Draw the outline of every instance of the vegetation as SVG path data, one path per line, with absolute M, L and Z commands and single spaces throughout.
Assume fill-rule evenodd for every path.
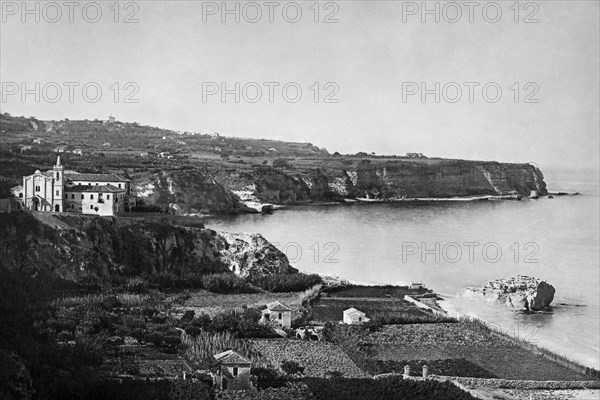
M 511 338 L 491 332 L 486 325 L 469 322 L 458 323 L 395 325 L 384 326 L 379 330 L 372 332 L 367 329 L 349 331 L 350 339 L 358 346 L 367 359 L 382 359 L 395 361 L 400 363 L 421 362 L 443 362 L 442 366 L 460 376 L 479 374 L 473 367 L 476 366 L 499 378 L 509 379 L 554 380 L 590 380 L 589 376 L 558 364 L 538 353 L 534 353 L 516 344 Z M 460 361 L 453 365 L 447 360 L 467 360 L 473 365 L 467 365 Z M 366 362 L 361 365 L 368 371 Z M 347 351 L 354 351 L 351 347 Z
M 280 367 L 283 372 L 288 375 L 301 374 L 305 371 L 305 367 L 300 366 L 297 361 L 291 360 L 284 360 L 283 362 L 282 360 Z
M 281 339 L 251 339 L 249 341 L 254 349 L 262 354 L 271 365 L 280 367 L 285 361 L 292 361 L 296 363 L 299 368 L 303 368 L 303 375 L 309 377 L 329 377 L 335 371 L 342 376 L 347 377 L 364 377 L 368 376 L 352 362 L 342 349 L 334 344 L 325 342 L 291 340 Z
M 202 332 L 208 332 L 215 333 L 228 332 L 237 338 L 270 338 L 279 336 L 269 326 L 258 323 L 262 313 L 257 308 L 244 308 L 241 312 L 234 310 L 228 310 L 217 314 L 213 317 L 203 314 L 185 323 L 180 323 L 188 335 L 195 336 Z
M 250 283 L 270 292 L 276 293 L 285 292 L 298 292 L 306 290 L 323 281 L 320 276 L 316 274 L 309 274 L 298 273 L 296 274 L 254 274 L 249 279 Z
M 224 293 L 228 294 L 235 293 L 253 293 L 257 290 L 249 286 L 245 280 L 232 273 L 216 273 L 214 274 L 210 274 L 202 275 L 200 278 L 201 287 L 209 291 L 216 293 Z
M 432 374 L 444 376 L 454 376 L 484 378 L 496 378 L 498 377 L 481 367 L 465 359 L 460 358 L 454 359 L 430 360 L 405 360 L 401 361 L 391 360 L 384 360 L 369 358 L 364 366 L 370 374 L 375 375 L 389 373 L 395 373 L 402 374 L 406 365 L 410 366 L 410 371 L 412 376 L 422 376 L 422 370 L 423 366 L 428 366 L 428 374 Z
M 414 289 L 404 286 L 382 285 L 376 286 L 348 285 L 327 287 L 323 291 L 326 297 L 360 298 L 392 298 L 403 299 L 405 295 L 421 295 L 429 292 L 426 288 Z
M 253 362 L 253 366 L 257 368 L 265 366 L 267 364 L 264 358 L 256 351 L 252 347 L 249 343 L 238 339 L 231 332 L 226 331 L 222 332 L 200 332 L 194 336 L 184 333 L 182 336 L 182 343 L 185 348 L 185 357 L 199 366 L 209 369 L 213 368 L 215 365 L 214 355 L 229 349 L 232 349 L 246 356 Z
M 382 299 L 350 297 L 348 298 L 325 297 L 318 300 L 314 305 L 311 319 L 322 323 L 329 322 L 341 321 L 343 317 L 343 311 L 349 308 L 353 307 L 365 312 L 367 317 L 371 319 L 373 326 L 378 326 L 388 324 L 404 324 L 429 323 L 454 322 L 451 318 L 436 315 L 418 308 L 404 300 L 380 298 Z
M 380 379 L 350 379 L 346 378 L 322 379 L 312 378 L 304 380 L 317 400 L 378 400 L 382 399 L 397 400 L 409 399 L 414 400 L 444 400 L 448 399 L 461 400 L 471 400 L 476 399 L 449 382 L 441 382 L 430 380 L 420 382 L 409 380 L 404 380 L 400 377 L 388 377 Z

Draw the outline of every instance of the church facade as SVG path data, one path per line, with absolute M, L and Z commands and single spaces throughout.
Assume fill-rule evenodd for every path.
M 32 175 L 24 176 L 22 186 L 14 188 L 13 192 L 24 209 L 33 211 L 66 212 L 106 216 L 115 216 L 124 211 L 125 198 L 130 194 L 131 181 L 114 174 L 88 174 L 71 171 L 65 171 L 59 156 L 52 170 L 42 172 L 38 170 Z

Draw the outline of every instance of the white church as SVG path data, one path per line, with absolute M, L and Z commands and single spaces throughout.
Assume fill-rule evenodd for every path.
M 43 172 L 37 170 L 34 174 L 23 177 L 23 184 L 12 189 L 13 193 L 24 209 L 33 211 L 66 212 L 107 216 L 115 216 L 124 211 L 125 198 L 130 194 L 131 181 L 114 174 L 94 174 L 80 173 L 64 169 L 59 155 L 53 169 Z

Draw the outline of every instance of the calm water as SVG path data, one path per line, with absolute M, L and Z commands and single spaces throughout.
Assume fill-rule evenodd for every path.
M 498 325 L 506 332 L 536 343 L 599 369 L 600 316 L 599 203 L 597 174 L 553 173 L 546 172 L 546 181 L 551 191 L 579 191 L 582 195 L 537 200 L 415 204 L 378 204 L 338 206 L 301 206 L 277 211 L 271 215 L 245 215 L 207 220 L 207 226 L 219 230 L 237 232 L 259 232 L 285 252 L 294 266 L 304 271 L 331 274 L 355 281 L 385 284 L 397 284 L 421 281 L 434 290 L 446 296 L 452 307 L 461 312 L 473 314 Z M 458 290 L 467 286 L 477 286 L 486 281 L 519 273 L 545 279 L 557 289 L 551 313 L 529 315 L 453 297 Z

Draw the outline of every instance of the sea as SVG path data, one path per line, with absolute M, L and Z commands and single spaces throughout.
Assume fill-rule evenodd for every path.
M 231 232 L 256 232 L 263 235 L 287 255 L 292 265 L 304 272 L 327 274 L 366 284 L 406 284 L 419 282 L 443 296 L 443 306 L 463 314 L 479 318 L 508 334 L 549 349 L 587 366 L 600 369 L 600 215 L 599 178 L 597 170 L 544 170 L 545 180 L 550 192 L 564 192 L 581 194 L 548 198 L 513 200 L 416 202 L 331 205 L 290 206 L 270 214 L 249 214 L 209 218 L 205 222 L 208 228 Z M 460 289 L 517 274 L 527 275 L 542 279 L 554 286 L 556 291 L 551 310 L 546 312 L 528 313 L 457 297 Z

